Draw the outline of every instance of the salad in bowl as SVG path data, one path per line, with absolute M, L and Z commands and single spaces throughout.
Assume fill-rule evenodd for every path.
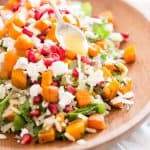
M 86 38 L 88 51 L 85 53 L 84 49 L 80 49 L 74 50 L 74 45 L 78 45 L 78 42 L 71 41 L 72 49 L 65 49 L 56 37 L 56 32 L 58 21 L 54 11 L 48 0 L 9 0 L 6 4 L 0 7 L 0 139 L 7 138 L 6 134 L 13 134 L 19 144 L 28 144 L 32 142 L 37 142 L 41 144 L 58 140 L 78 141 L 89 133 L 94 133 L 103 130 L 107 127 L 107 123 L 104 118 L 110 113 L 112 109 L 129 109 L 134 103 L 132 99 L 134 95 L 132 91 L 132 81 L 128 75 L 128 69 L 126 64 L 134 62 L 136 58 L 135 53 L 135 45 L 130 45 L 125 48 L 121 48 L 121 44 L 129 39 L 128 34 L 115 31 L 115 24 L 113 16 L 109 10 L 101 13 L 96 16 L 92 16 L 92 6 L 87 2 L 83 3 L 66 0 L 56 0 L 58 10 L 59 10 L 64 21 L 65 22 L 72 25 L 80 30 Z

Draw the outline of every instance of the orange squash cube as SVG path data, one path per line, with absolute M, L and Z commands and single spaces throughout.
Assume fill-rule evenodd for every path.
M 124 59 L 126 63 L 131 63 L 135 62 L 136 58 L 135 50 L 135 46 L 133 45 L 128 46 L 130 47 L 125 48 L 124 55 Z
M 41 85 L 42 87 L 49 86 L 51 85 L 53 80 L 52 79 L 52 72 L 53 71 L 49 70 L 42 73 L 42 78 Z
M 132 90 L 132 80 L 128 80 L 127 83 L 124 83 L 126 84 L 120 87 L 120 92 L 124 94 Z
M 33 42 L 31 38 L 24 34 L 22 34 L 19 36 L 18 37 L 15 44 L 16 51 L 19 56 L 25 56 L 26 55 L 26 51 L 31 48 L 33 47 Z
M 8 35 L 14 39 L 16 39 L 21 33 L 22 29 L 14 24 L 15 23 L 11 23 L 8 28 Z
M 40 20 L 36 22 L 35 27 L 36 28 L 41 31 L 43 31 L 47 29 L 51 24 L 51 21 L 49 20 Z
M 98 45 L 94 44 L 92 44 L 88 49 L 88 55 L 92 57 L 96 57 L 100 52 L 100 47 Z
M 90 93 L 86 90 L 78 90 L 76 93 L 76 97 L 79 107 L 85 107 L 92 103 L 92 98 L 91 100 Z
M 59 93 L 58 92 L 58 88 L 54 86 L 44 86 L 46 87 L 42 87 L 42 95 L 45 100 L 46 101 L 52 103 L 57 103 L 58 101 L 58 97 Z
M 52 129 L 40 131 L 38 135 L 38 140 L 40 144 L 41 144 L 54 141 L 56 136 L 56 133 L 54 128 L 50 128 Z
M 109 71 L 104 65 L 101 69 L 103 73 L 104 78 L 111 78 L 112 76 L 110 69 Z
M 99 130 L 105 129 L 106 128 L 106 124 L 104 120 L 104 116 L 99 114 L 91 114 L 93 115 L 89 116 L 87 125 L 88 125 L 89 128 L 93 128 Z
M 85 120 L 81 119 L 77 119 L 73 121 L 66 127 L 66 133 L 67 133 L 73 137 L 74 137 L 75 141 L 76 140 L 80 139 L 85 132 L 86 126 Z
M 22 69 L 17 69 L 12 71 L 11 79 L 12 83 L 16 88 L 21 89 L 22 89 L 22 90 L 27 88 L 27 76 L 23 71 Z

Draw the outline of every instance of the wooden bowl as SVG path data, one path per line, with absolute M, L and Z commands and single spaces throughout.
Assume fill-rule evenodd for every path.
M 134 83 L 135 100 L 135 104 L 128 113 L 126 110 L 112 112 L 107 118 L 107 129 L 103 131 L 96 134 L 88 135 L 84 139 L 88 142 L 84 145 L 79 145 L 75 142 L 76 143 L 66 142 L 58 142 L 42 145 L 37 144 L 35 145 L 27 145 L 23 146 L 16 143 L 14 139 L 10 137 L 8 140 L 0 141 L 0 150 L 18 150 L 16 149 L 30 150 L 36 149 L 37 150 L 59 150 L 57 149 L 66 150 L 72 150 L 87 149 L 92 148 L 101 144 L 103 144 L 113 139 L 126 132 L 130 129 L 136 125 L 148 115 L 150 111 L 150 65 L 150 47 L 149 41 L 150 39 L 150 25 L 149 21 L 145 18 L 134 8 L 129 5 L 124 1 L 120 0 L 90 0 L 94 7 L 94 12 L 95 16 L 104 10 L 110 10 L 113 12 L 116 22 L 116 29 L 121 32 L 130 32 L 130 40 L 128 44 L 131 43 L 135 44 L 137 49 L 137 60 L 135 64 L 129 65 L 129 74 L 132 78 Z

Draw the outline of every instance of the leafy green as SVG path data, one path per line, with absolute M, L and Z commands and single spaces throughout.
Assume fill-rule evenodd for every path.
M 42 126 L 35 126 L 33 129 L 33 134 L 32 132 L 33 137 L 36 137 L 42 128 Z
M 31 123 L 33 122 L 29 115 L 30 109 L 30 104 L 28 100 L 27 100 L 21 105 L 20 110 L 21 114 L 26 122 Z
M 17 131 L 21 130 L 24 126 L 25 125 L 25 121 L 22 116 L 21 116 L 17 114 L 14 119 L 14 130 Z
M 107 54 L 105 53 L 101 53 L 100 58 L 102 63 L 104 63 L 105 62 L 107 58 Z
M 63 140 L 65 140 L 66 139 L 64 133 L 56 132 L 56 139 Z
M 84 13 L 86 16 L 91 16 L 92 12 L 92 5 L 88 2 L 83 3 L 81 5 L 81 9 Z
M 0 79 L 0 84 L 3 84 L 4 82 L 4 80 Z
M 79 114 L 88 115 L 94 112 L 101 114 L 103 114 L 105 112 L 106 108 L 103 108 L 106 106 L 103 104 L 92 104 L 88 106 L 83 108 L 76 109 L 75 111 L 71 112 L 68 113 L 67 116 L 70 121 L 75 120 L 78 116 Z
M 2 120 L 2 114 L 7 107 L 8 107 L 10 98 L 10 94 L 8 95 L 4 98 L 5 99 L 0 100 L 0 123 Z
M 93 23 L 92 30 L 94 33 L 94 34 L 98 35 L 98 38 L 102 40 L 102 39 L 106 39 L 110 34 L 110 32 L 109 31 L 105 29 L 105 24 L 104 23 L 98 24 L 95 23 L 94 25 Z

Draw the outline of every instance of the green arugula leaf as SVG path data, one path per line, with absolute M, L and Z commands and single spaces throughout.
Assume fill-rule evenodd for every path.
M 33 129 L 33 131 L 32 136 L 35 137 L 36 137 L 42 128 L 42 126 L 35 126 Z
M 22 116 L 21 116 L 17 114 L 14 119 L 14 123 L 13 121 L 14 125 L 13 123 L 14 127 L 14 130 L 17 131 L 21 130 L 24 126 L 25 125 L 25 121 Z
M 98 35 L 98 38 L 101 39 L 106 39 L 110 34 L 110 32 L 109 31 L 105 29 L 105 24 L 103 23 L 101 24 L 93 24 L 92 29 L 92 30 L 94 33 L 94 34 Z

